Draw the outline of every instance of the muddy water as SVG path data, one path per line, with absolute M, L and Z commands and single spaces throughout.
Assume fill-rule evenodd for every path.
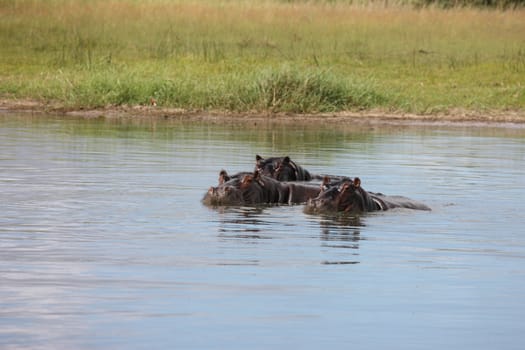
M 525 129 L 475 126 L 377 127 L 289 126 L 265 124 L 231 124 L 61 119 L 2 114 L 0 122 L 0 348 L 5 349 L 248 349 L 288 348 L 375 349 L 384 348 L 417 349 L 456 348 L 465 349 L 521 349 L 523 345 L 525 301 L 525 175 Z M 261 208 L 208 208 L 199 203 L 207 188 L 216 183 L 219 170 L 251 170 L 255 155 L 288 155 L 314 173 L 329 173 L 360 177 L 364 189 L 410 197 L 432 206 L 432 212 L 398 210 L 354 218 L 327 218 L 303 214 L 301 206 Z

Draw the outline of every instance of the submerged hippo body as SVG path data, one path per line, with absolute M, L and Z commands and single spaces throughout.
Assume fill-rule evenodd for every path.
M 295 204 L 304 203 L 318 195 L 320 191 L 320 187 L 296 182 L 281 182 L 267 176 L 262 175 L 257 170 L 253 173 L 241 173 L 231 176 L 227 175 L 226 171 L 221 171 L 219 178 L 219 186 L 210 188 L 202 200 L 204 204 L 214 206 L 258 205 L 271 204 Z
M 329 179 L 325 179 L 322 184 L 320 194 L 315 198 L 308 200 L 304 212 L 317 214 L 342 212 L 345 213 L 360 213 L 393 209 L 394 208 L 406 208 L 420 210 L 431 210 L 429 207 L 422 203 L 400 196 L 388 196 L 378 193 L 368 192 L 361 187 L 361 182 L 358 177 L 353 180 L 347 179 L 331 184 Z
M 263 158 L 256 154 L 256 163 L 255 170 L 266 176 L 271 177 L 279 181 L 308 181 L 312 180 L 311 174 L 305 169 L 291 160 L 289 156 L 283 157 L 279 157 Z

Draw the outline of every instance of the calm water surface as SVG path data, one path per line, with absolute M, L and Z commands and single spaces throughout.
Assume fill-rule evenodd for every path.
M 0 118 L 0 349 L 288 349 L 295 346 L 304 349 L 523 349 L 525 329 L 525 200 L 525 129 L 470 126 L 394 127 L 357 127 L 261 125 L 168 122 L 126 122 L 35 117 L 3 114 Z M 265 156 L 288 155 L 314 173 L 329 173 L 360 177 L 365 189 L 408 196 L 432 206 L 433 212 L 398 210 L 354 218 L 328 218 L 303 214 L 301 206 L 213 209 L 199 203 L 208 187 L 215 184 L 221 168 L 233 172 L 252 169 L 256 153 Z

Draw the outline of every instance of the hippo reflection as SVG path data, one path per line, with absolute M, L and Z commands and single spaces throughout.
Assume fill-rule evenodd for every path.
M 358 177 L 353 180 L 347 179 L 330 184 L 330 178 L 325 178 L 322 185 L 320 194 L 315 198 L 308 200 L 304 210 L 307 213 L 312 213 L 316 214 L 341 212 L 346 213 L 359 213 L 386 210 L 397 208 L 405 208 L 421 210 L 431 210 L 429 207 L 422 203 L 400 196 L 388 196 L 378 193 L 368 192 L 361 187 L 361 182 Z
M 219 185 L 216 187 L 211 187 L 205 195 L 202 201 L 207 205 L 217 206 L 222 205 L 249 205 L 272 204 L 296 204 L 305 203 L 308 199 L 316 197 L 320 192 L 319 186 L 310 185 L 305 183 L 291 182 L 280 182 L 270 177 L 263 175 L 258 171 L 251 173 L 240 173 L 230 176 L 224 170 L 219 173 Z

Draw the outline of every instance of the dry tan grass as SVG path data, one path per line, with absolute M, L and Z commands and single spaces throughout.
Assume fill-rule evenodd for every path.
M 145 46 L 166 39 L 179 40 L 181 45 L 199 45 L 205 40 L 220 43 L 229 47 L 251 41 L 257 43 L 272 43 L 284 50 L 293 43 L 295 55 L 310 51 L 308 47 L 326 50 L 318 54 L 340 54 L 355 47 L 359 43 L 373 55 L 386 55 L 400 49 L 422 49 L 460 55 L 461 46 L 472 47 L 481 53 L 517 45 L 524 45 L 525 31 L 525 11 L 491 11 L 465 8 L 448 11 L 432 8 L 416 10 L 409 7 L 394 6 L 386 7 L 376 4 L 364 6 L 336 3 L 332 5 L 315 2 L 297 3 L 287 3 L 272 1 L 169 1 L 156 0 L 135 2 L 127 0 L 115 1 L 52 1 L 44 2 L 18 1 L 13 5 L 0 7 L 2 17 L 26 25 L 28 30 L 42 31 L 42 39 L 56 40 L 62 36 L 77 34 L 90 37 L 94 40 L 106 40 L 112 43 Z

